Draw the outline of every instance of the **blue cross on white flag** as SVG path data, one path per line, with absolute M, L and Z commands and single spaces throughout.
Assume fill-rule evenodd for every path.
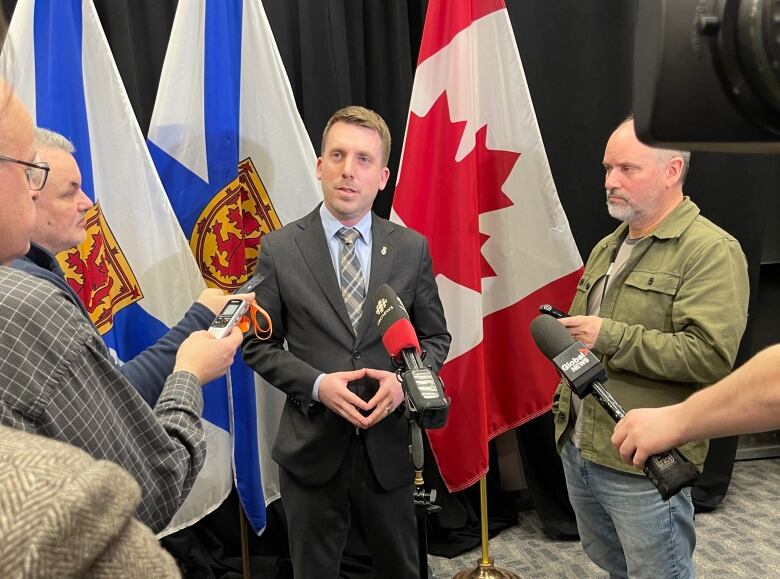
M 260 0 L 192 0 L 178 4 L 148 135 L 149 149 L 179 221 L 208 285 L 234 291 L 254 271 L 261 235 L 307 214 L 322 199 L 315 175 L 316 156 L 299 115 L 288 80 Z M 265 504 L 279 496 L 276 465 L 271 461 L 269 447 L 275 435 L 284 397 L 253 374 L 242 362 L 233 365 L 231 389 L 207 389 L 205 417 L 232 433 L 234 473 L 242 506 L 256 533 L 265 525 Z
M 76 145 L 75 158 L 81 170 L 83 191 L 101 208 L 89 214 L 87 241 L 78 250 L 67 253 L 72 267 L 64 267 L 79 291 L 104 339 L 120 360 L 129 360 L 166 333 L 181 318 L 205 286 L 197 266 L 158 177 L 91 0 L 20 0 L 16 6 L 2 58 L 3 71 L 33 116 L 36 125 L 62 133 Z M 210 477 L 198 477 L 188 499 L 163 534 L 191 523 L 219 505 L 229 493 L 232 484 L 229 458 L 230 438 L 226 430 L 204 420 L 208 443 L 205 471 Z

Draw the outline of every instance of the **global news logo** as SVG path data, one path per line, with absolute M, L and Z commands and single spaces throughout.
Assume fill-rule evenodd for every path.
M 579 349 L 579 354 L 563 364 L 561 368 L 565 372 L 576 372 L 585 366 L 590 363 L 589 352 L 587 349 Z

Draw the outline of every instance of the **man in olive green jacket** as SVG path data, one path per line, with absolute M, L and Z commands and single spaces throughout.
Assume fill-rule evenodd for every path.
M 590 255 L 571 310 L 572 316 L 561 320 L 572 335 L 600 357 L 608 373 L 607 388 L 625 408 L 664 406 L 682 401 L 704 385 L 715 382 L 731 371 L 746 322 L 749 291 L 746 260 L 736 239 L 701 215 L 697 206 L 681 191 L 690 156 L 687 152 L 655 149 L 638 142 L 631 119 L 618 126 L 607 144 L 603 161 L 609 214 L 623 222 L 613 233 L 599 242 Z M 591 396 L 580 400 L 561 384 L 555 394 L 556 438 L 563 461 L 569 493 L 576 515 L 584 550 L 592 560 L 615 577 L 692 577 L 695 536 L 690 488 L 667 501 L 663 501 L 654 486 L 639 471 L 624 463 L 609 441 L 615 424 Z M 701 468 L 707 451 L 706 441 L 685 445 L 681 450 Z

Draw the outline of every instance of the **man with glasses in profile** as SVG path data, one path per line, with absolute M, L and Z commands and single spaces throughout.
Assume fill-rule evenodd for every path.
M 86 236 L 86 213 L 94 204 L 81 188 L 82 182 L 80 170 L 74 157 L 75 147 L 66 137 L 48 129 L 36 128 L 34 132 L 36 149 L 41 163 L 28 165 L 31 182 L 40 192 L 36 204 L 37 220 L 32 232 L 30 248 L 24 256 L 13 261 L 11 266 L 52 283 L 64 292 L 88 320 L 91 316 L 80 298 L 67 282 L 64 273 L 55 256 L 83 244 Z M 229 299 L 239 297 L 250 299 L 250 295 L 242 296 L 226 295 L 221 289 L 207 287 L 185 314 L 183 318 L 154 344 L 132 359 L 126 361 L 118 369 L 133 385 L 150 406 L 154 406 L 174 365 L 177 350 L 186 337 L 196 330 L 207 330 L 215 316 L 223 309 Z
M 34 192 L 40 191 L 46 183 L 48 175 L 50 169 L 48 163 L 40 161 L 29 162 L 13 158 L 0 154 L 0 161 L 15 163 L 25 167 L 25 172 L 28 182 L 30 190 Z
M 71 445 L 0 425 L 0 521 L 0 577 L 23 576 L 117 576 L 120 570 L 126 576 L 151 577 L 179 577 L 176 562 L 158 544 L 149 530 L 133 517 L 140 498 L 139 485 L 124 469 L 108 461 L 98 461 Z M 46 181 L 47 167 L 36 159 L 31 133 L 31 123 L 24 109 L 0 78 L 0 229 L 0 265 L 24 251 L 35 216 L 34 203 Z M 11 364 L 3 362 L 0 384 L 1 414 L 13 405 L 12 398 L 20 396 L 19 377 L 14 384 L 6 380 Z M 0 347 L 5 354 L 9 328 L 1 321 Z M 5 283 L 0 285 L 0 300 L 4 300 Z M 0 47 L 4 23 L 0 14 Z M 0 267 L 0 277 L 8 268 Z
M 5 266 L 28 251 L 36 219 L 35 203 L 47 181 L 48 168 L 36 156 L 31 119 L 6 83 L 0 80 L 0 261 L 0 424 L 70 443 L 97 459 L 109 460 L 125 468 L 141 486 L 141 498 L 136 515 L 157 533 L 167 524 L 188 493 L 205 459 L 206 443 L 200 419 L 204 399 L 199 386 L 225 373 L 242 338 L 239 329 L 219 341 L 207 332 L 194 332 L 178 349 L 175 365 L 156 404 L 151 409 L 118 370 L 100 336 L 64 292 L 50 283 Z
M 0 119 L 0 150 L 9 154 L 0 154 L 0 228 L 3 237 L 0 247 L 0 264 L 7 264 L 16 255 L 25 253 L 29 248 L 30 233 L 35 222 L 35 212 L 34 203 L 47 179 L 49 166 L 37 161 L 32 135 L 32 127 L 31 122 L 22 105 L 4 82 L 0 87 L 0 106 L 7 108 L 5 118 L 11 117 L 18 118 L 19 122 L 12 126 Z

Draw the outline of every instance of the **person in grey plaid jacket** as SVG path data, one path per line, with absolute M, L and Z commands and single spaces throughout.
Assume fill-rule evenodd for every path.
M 141 500 L 136 515 L 156 532 L 164 528 L 188 493 L 205 459 L 206 444 L 200 421 L 203 404 L 201 385 L 225 373 L 242 338 L 239 330 L 219 341 L 205 331 L 194 332 L 177 351 L 175 365 L 155 405 L 151 408 L 119 371 L 102 339 L 65 292 L 52 284 L 5 266 L 27 252 L 36 217 L 34 203 L 47 178 L 48 167 L 38 160 L 34 144 L 31 118 L 7 84 L 0 82 L 0 265 L 0 424 L 50 437 L 79 447 L 94 458 L 110 460 L 126 469 L 141 486 Z
M 34 133 L 36 150 L 41 160 L 49 164 L 49 175 L 36 203 L 36 225 L 32 232 L 30 248 L 26 255 L 12 262 L 11 266 L 41 279 L 49 281 L 64 291 L 87 319 L 90 315 L 77 293 L 70 287 L 55 255 L 80 246 L 86 239 L 86 213 L 94 204 L 81 188 L 82 180 L 80 170 L 74 157 L 75 147 L 66 137 L 47 129 L 35 128 Z M 156 342 L 131 359 L 125 359 L 119 370 L 131 383 L 150 406 L 154 406 L 174 365 L 177 351 L 182 342 L 194 331 L 208 329 L 215 317 L 225 306 L 229 299 L 236 297 L 250 299 L 252 294 L 237 296 L 228 294 L 217 288 L 206 288 L 189 308 L 181 320 Z

